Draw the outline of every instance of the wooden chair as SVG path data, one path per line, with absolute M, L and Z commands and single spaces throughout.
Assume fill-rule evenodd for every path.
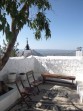
M 41 81 L 36 80 L 34 76 L 34 72 L 32 70 L 28 72 L 27 71 L 26 76 L 30 87 L 36 87 L 38 91 L 37 93 L 41 92 L 40 91 L 38 87 L 41 83 Z
M 23 79 L 22 81 L 22 79 L 20 79 L 22 86 L 27 92 L 28 89 L 30 93 L 31 92 L 34 96 L 35 95 L 34 91 L 34 87 L 27 86 L 29 87 L 25 86 Z
M 23 87 L 21 80 L 16 80 L 15 83 L 18 90 L 20 94 L 21 98 L 21 102 L 25 102 L 28 107 L 30 107 L 28 103 L 28 102 L 29 101 L 33 101 L 32 100 L 30 96 L 31 95 L 33 94 L 31 89 L 29 88 L 31 87 L 27 87 L 27 89 Z M 27 98 L 28 100 L 27 102 Z

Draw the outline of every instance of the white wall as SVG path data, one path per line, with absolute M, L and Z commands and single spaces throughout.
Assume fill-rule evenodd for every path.
M 10 58 L 5 66 L 1 72 L 0 70 L 0 79 L 3 79 L 4 75 L 6 75 L 11 72 L 16 72 L 18 74 L 22 72 L 27 72 L 31 70 L 34 70 L 36 77 L 40 76 L 42 74 L 40 73 L 47 72 L 59 74 L 68 75 L 72 75 L 76 76 L 76 80 L 78 80 L 83 81 L 83 57 L 77 56 L 71 56 L 73 57 L 69 56 L 70 57 L 66 56 L 57 56 L 51 57 L 53 56 L 44 57 L 40 57 L 34 56 L 36 57 L 30 56 L 26 58 L 24 57 L 16 57 Z M 3 96 L 0 97 L 0 111 L 4 111 L 7 107 L 15 102 L 15 100 L 19 97 L 16 89 L 14 89 L 9 92 L 8 91 L 8 96 L 5 97 Z M 11 104 L 10 103 L 10 102 L 11 98 L 12 100 Z M 6 102 L 9 101 L 9 103 Z M 5 106 L 5 107 L 3 106 L 4 104 Z
M 35 66 L 36 71 L 39 71 L 41 73 L 46 71 L 52 73 L 60 74 L 67 75 L 76 76 L 76 79 L 79 80 L 83 81 L 83 57 L 69 56 L 50 56 L 46 57 L 36 57 L 36 58 L 38 62 L 36 62 L 37 64 Z
M 7 74 L 11 72 L 15 72 L 18 73 L 22 72 L 26 72 L 30 70 L 34 70 L 34 71 L 37 77 L 38 76 L 42 73 L 45 72 L 47 72 L 59 74 L 69 75 L 73 75 L 76 76 L 76 79 L 82 79 L 83 77 L 83 57 L 77 56 L 56 56 L 40 57 L 36 56 L 32 57 L 34 56 L 30 56 L 26 58 L 22 57 L 19 57 L 15 58 L 17 57 L 10 58 L 6 65 L 0 73 L 0 76 Z M 1 76 L 0 78 L 1 80 Z
M 16 88 L 12 90 L 5 94 L 0 97 L 0 111 L 4 111 L 8 109 L 6 108 L 10 108 L 8 107 L 10 106 L 16 102 L 16 101 L 20 96 L 18 90 L 16 90 Z M 12 100 L 12 101 L 11 102 L 11 100 Z
M 1 72 L 0 70 L 0 79 L 3 79 L 4 75 L 6 75 L 12 72 L 14 72 L 18 74 L 19 73 L 24 72 L 25 73 L 31 70 L 34 70 L 34 57 L 30 56 L 26 58 L 24 57 L 14 57 L 10 58 L 5 66 Z

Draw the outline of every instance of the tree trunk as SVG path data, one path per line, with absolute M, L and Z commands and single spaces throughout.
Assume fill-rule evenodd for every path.
M 12 19 L 12 24 L 11 29 L 13 36 L 11 40 L 8 45 L 8 47 L 4 55 L 0 61 L 0 69 L 1 71 L 7 62 L 10 56 L 12 50 L 16 41 L 17 37 L 18 34 L 14 23 L 15 23 L 15 19 Z
M 13 38 L 9 44 L 6 52 L 1 60 L 0 67 L 0 69 L 1 71 L 7 62 L 10 56 L 12 50 L 14 46 L 15 42 L 17 38 L 17 36 L 18 35 L 14 34 Z

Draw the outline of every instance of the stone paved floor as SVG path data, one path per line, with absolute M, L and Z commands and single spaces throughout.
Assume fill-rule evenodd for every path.
M 33 96 L 31 96 L 32 100 L 36 102 L 27 102 L 30 103 L 31 107 L 32 108 L 27 108 L 27 107 L 24 103 L 22 106 L 18 104 L 19 105 L 15 105 L 11 110 L 8 111 L 83 111 L 83 104 L 80 104 L 79 100 L 79 96 L 76 92 L 76 87 L 69 84 L 57 83 L 55 84 L 57 85 L 49 83 L 46 83 L 39 86 L 39 87 L 41 91 L 39 95 Z

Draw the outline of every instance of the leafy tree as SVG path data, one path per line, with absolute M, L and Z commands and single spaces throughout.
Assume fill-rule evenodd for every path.
M 29 28 L 34 30 L 35 37 L 37 40 L 41 38 L 41 32 L 44 31 L 45 31 L 45 36 L 47 40 L 50 36 L 51 38 L 51 32 L 49 26 L 49 22 L 50 22 L 48 18 L 46 17 L 45 12 L 46 10 L 50 10 L 51 8 L 51 6 L 48 0 L 0 0 L 0 31 L 2 31 L 8 41 L 8 46 L 6 51 L 3 57 L 1 58 L 0 59 L 0 70 L 2 69 L 8 60 L 11 52 L 17 39 L 17 37 L 19 33 L 25 24 L 26 25 L 29 27 Z M 32 10 L 34 6 L 37 10 L 35 11 L 35 15 L 33 18 L 31 15 L 31 8 Z M 9 19 L 8 20 L 9 16 L 11 18 L 10 22 L 8 21 Z
M 4 40 L 3 41 L 3 46 L 1 47 L 0 45 L 0 56 L 4 55 L 6 52 L 8 46 L 8 42 Z M 11 57 L 13 57 L 17 56 L 17 54 L 19 50 L 17 47 L 18 47 L 19 43 L 16 43 L 13 48 L 10 54 Z
M 1 57 L 3 52 L 2 49 L 1 44 L 0 46 L 0 59 Z
M 14 46 L 12 51 L 11 52 L 10 56 L 13 57 L 17 57 L 17 53 L 19 52 L 19 49 L 17 48 L 19 44 L 20 43 L 16 43 Z

